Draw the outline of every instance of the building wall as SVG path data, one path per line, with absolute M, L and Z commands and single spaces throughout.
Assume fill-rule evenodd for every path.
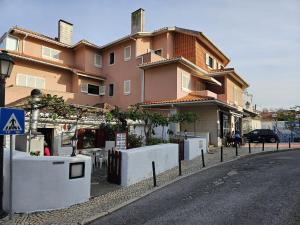
M 242 86 L 235 81 L 231 78 L 227 76 L 225 77 L 226 81 L 226 92 L 227 100 L 229 104 L 237 104 L 237 106 L 242 107 L 243 107 L 243 91 Z M 237 99 L 235 99 L 234 94 L 234 87 L 236 88 L 237 94 Z
M 94 96 L 83 93 L 80 92 L 80 83 L 88 83 L 98 85 L 100 85 L 100 81 L 96 81 L 92 79 L 82 77 L 78 77 L 74 74 L 69 71 L 64 70 L 55 68 L 50 66 L 42 66 L 44 65 L 30 63 L 30 64 L 23 62 L 25 61 L 18 60 L 15 65 L 12 71 L 10 78 L 7 79 L 6 88 L 6 104 L 9 104 L 18 100 L 25 97 L 29 96 L 31 91 L 33 88 L 26 87 L 16 86 L 16 80 L 17 74 L 23 74 L 32 76 L 36 77 L 40 77 L 45 79 L 45 89 L 42 89 L 42 92 L 51 94 L 61 96 L 68 102 L 92 106 L 101 102 L 103 97 L 99 96 Z
M 103 73 L 107 78 L 105 82 L 106 88 L 106 93 L 103 100 L 108 103 L 112 105 L 117 105 L 122 108 L 126 108 L 130 105 L 135 104 L 141 102 L 141 70 L 137 67 L 140 62 L 140 59 L 136 59 L 136 54 L 135 56 L 136 48 L 135 40 L 131 40 L 118 45 L 116 45 L 108 49 L 104 49 L 102 55 L 103 63 L 102 69 Z M 131 80 L 131 93 L 128 95 L 124 94 L 124 80 Z M 131 59 L 127 61 L 124 60 L 124 47 L 131 45 Z M 114 51 L 115 57 L 115 65 L 109 65 L 109 54 Z M 108 90 L 109 84 L 114 84 L 114 96 L 108 96 Z
M 218 135 L 218 120 L 219 122 L 218 107 L 216 106 L 210 106 L 206 105 L 208 106 L 183 106 L 179 107 L 179 111 L 182 112 L 194 112 L 198 115 L 198 120 L 194 123 L 186 124 L 188 123 L 181 124 L 181 129 L 179 130 L 184 131 L 186 128 L 188 132 L 196 132 L 198 133 L 209 132 L 210 140 L 210 144 L 214 145 L 218 145 L 219 144 Z
M 174 38 L 174 56 L 181 56 L 189 60 L 194 63 L 196 62 L 195 42 L 196 38 L 195 37 L 179 33 L 175 33 Z
M 175 65 L 169 64 L 171 65 L 167 65 L 159 67 L 155 67 L 151 69 L 146 70 L 145 73 L 145 101 L 153 101 L 176 99 L 177 97 L 177 78 L 176 80 L 177 72 L 177 66 Z

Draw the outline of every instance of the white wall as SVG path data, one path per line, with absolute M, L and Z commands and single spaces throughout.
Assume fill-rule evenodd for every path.
M 205 138 L 189 138 L 191 139 L 184 140 L 184 159 L 187 160 L 191 160 L 201 155 L 201 149 L 203 149 L 204 153 L 207 153 L 207 142 Z
M 156 170 L 156 174 L 159 174 L 165 171 L 178 166 L 178 144 L 159 144 L 161 145 L 156 145 L 137 148 L 122 151 L 121 174 L 121 186 L 128 186 L 148 178 L 152 177 L 152 161 L 155 161 Z
M 48 157 L 44 156 L 31 156 L 24 152 L 14 151 L 13 160 L 13 211 L 19 213 L 23 213 L 48 210 L 64 208 L 68 207 L 74 204 L 81 203 L 89 200 L 90 194 L 91 170 L 91 160 L 89 156 L 78 155 L 75 157 L 64 157 L 52 156 Z M 5 211 L 9 209 L 9 150 L 5 149 L 4 154 L 4 188 L 3 203 Z M 85 175 L 83 178 L 69 179 L 69 166 L 71 162 L 85 162 Z M 55 162 L 63 162 L 63 164 L 52 164 Z

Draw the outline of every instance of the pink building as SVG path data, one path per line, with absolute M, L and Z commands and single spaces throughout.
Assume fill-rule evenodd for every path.
M 131 34 L 102 46 L 98 46 L 87 41 L 83 40 L 73 45 L 72 41 L 73 25 L 60 19 L 58 26 L 58 38 L 53 38 L 18 27 L 11 28 L 0 40 L 0 46 L 8 51 L 16 63 L 11 76 L 7 81 L 6 94 L 7 92 L 6 103 L 12 105 L 21 98 L 27 97 L 33 88 L 40 88 L 43 92 L 62 96 L 69 102 L 83 105 L 100 106 L 104 103 L 120 106 L 125 109 L 130 105 L 141 103 L 145 107 L 172 112 L 177 111 L 195 111 L 199 116 L 199 121 L 192 125 L 186 124 L 176 125 L 171 128 L 176 132 L 184 130 L 199 133 L 209 133 L 211 144 L 218 145 L 223 134 L 235 128 L 241 131 L 241 119 L 243 115 L 243 91 L 249 86 L 246 81 L 239 76 L 233 68 L 226 68 L 230 60 L 224 53 L 201 32 L 175 27 L 166 27 L 150 32 L 144 31 L 144 10 L 140 9 L 132 13 L 131 20 Z

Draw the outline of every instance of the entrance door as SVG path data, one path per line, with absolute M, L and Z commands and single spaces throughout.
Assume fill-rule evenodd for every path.
M 47 144 L 50 150 L 50 154 L 53 155 L 52 140 L 53 142 L 53 128 L 39 128 L 36 130 L 44 135 L 44 140 Z

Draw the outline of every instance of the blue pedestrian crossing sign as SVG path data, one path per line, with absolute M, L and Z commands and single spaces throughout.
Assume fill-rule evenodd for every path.
M 0 135 L 17 135 L 24 134 L 25 130 L 25 114 L 24 110 L 11 108 L 0 108 Z

